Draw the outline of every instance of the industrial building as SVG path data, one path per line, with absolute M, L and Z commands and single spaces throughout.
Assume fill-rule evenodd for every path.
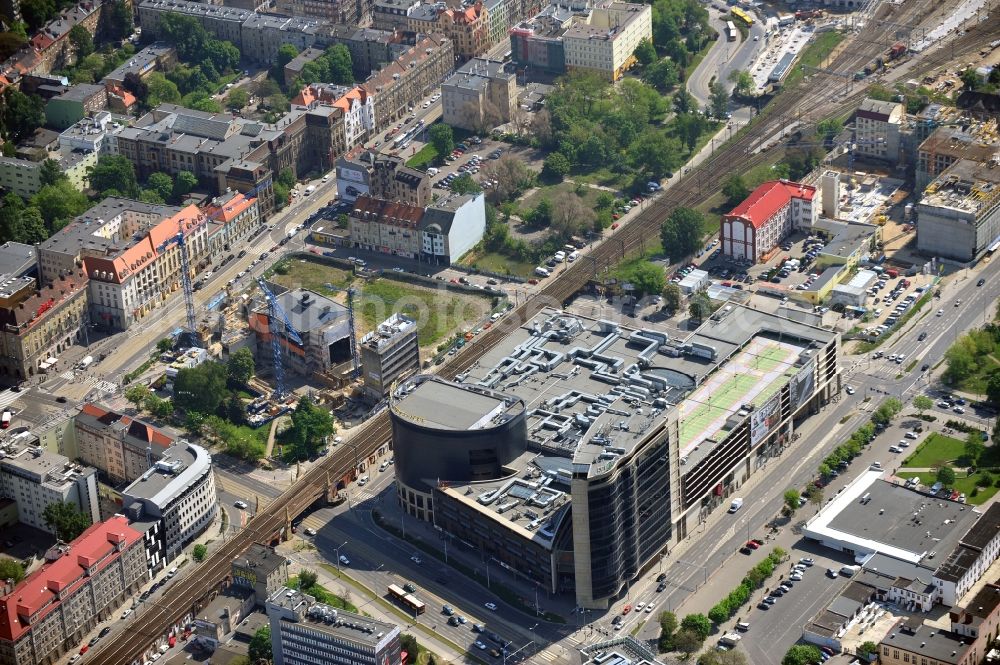
M 37 437 L 27 432 L 22 432 L 5 441 L 0 447 L 0 498 L 8 499 L 17 504 L 17 517 L 20 522 L 48 533 L 54 533 L 53 528 L 45 522 L 44 511 L 51 503 L 66 503 L 72 505 L 95 523 L 100 520 L 97 474 L 96 470 L 71 461 L 63 455 L 51 452 L 40 447 Z
M 268 599 L 280 590 L 284 590 L 289 577 L 288 568 L 288 561 L 285 556 L 279 554 L 272 548 L 261 544 L 255 543 L 245 552 L 234 559 L 231 566 L 233 585 L 251 590 L 256 604 L 264 608 Z
M 962 158 L 950 166 L 928 186 L 917 206 L 917 248 L 927 255 L 963 262 L 976 261 L 988 251 L 1000 245 L 1000 158 L 995 156 L 985 163 Z
M 379 401 L 387 396 L 392 385 L 401 379 L 419 371 L 420 365 L 418 336 L 416 322 L 410 318 L 395 312 L 392 316 L 362 338 L 360 346 L 360 358 L 364 380 L 363 389 L 367 398 L 373 401 Z
M 321 662 L 327 665 L 382 665 L 401 662 L 400 629 L 394 625 L 318 603 L 313 597 L 297 591 L 282 589 L 272 595 L 266 603 L 266 609 L 270 624 L 273 665 L 295 665 L 299 663 L 318 662 L 317 654 L 322 654 Z
M 819 217 L 819 203 L 815 186 L 781 180 L 764 182 L 729 213 L 722 216 L 720 223 L 720 239 L 722 251 L 726 256 L 758 263 L 795 229 L 811 229 Z
M 342 373 L 348 369 L 352 360 L 351 318 L 349 309 L 327 297 L 306 289 L 298 289 L 282 292 L 278 285 L 270 285 L 278 304 L 301 339 L 301 344 L 286 333 L 285 323 L 281 320 L 273 324 L 267 302 L 261 301 L 251 308 L 249 315 L 249 327 L 253 337 L 252 347 L 258 367 L 270 367 L 273 363 L 271 336 L 275 330 L 279 331 L 279 341 L 282 349 L 284 369 L 304 378 L 316 373 Z
M 141 534 L 129 526 L 124 516 L 115 516 L 104 522 L 97 522 L 68 544 L 58 544 L 45 554 L 45 564 L 15 586 L 14 580 L 0 581 L 0 661 L 5 665 L 38 665 L 56 662 L 67 650 L 76 649 L 90 631 L 107 619 L 147 580 L 146 561 Z
M 182 549 L 211 524 L 218 512 L 218 506 L 211 455 L 202 447 L 182 440 L 167 450 L 159 460 L 139 478 L 122 491 L 122 511 L 129 519 L 131 525 L 143 533 L 150 574 L 154 574 L 180 553 Z
M 883 160 L 895 164 L 899 159 L 901 130 L 905 114 L 905 109 L 902 103 L 881 101 L 868 98 L 862 102 L 855 114 L 855 155 Z
M 639 330 L 546 308 L 488 352 L 455 383 L 424 375 L 400 382 L 390 397 L 398 497 L 409 514 L 427 520 L 526 579 L 553 592 L 573 592 L 580 607 L 605 608 L 672 545 L 688 535 L 771 458 L 781 454 L 790 443 L 796 424 L 837 392 L 838 334 L 736 305 L 726 305 L 692 334 L 678 340 L 653 325 Z

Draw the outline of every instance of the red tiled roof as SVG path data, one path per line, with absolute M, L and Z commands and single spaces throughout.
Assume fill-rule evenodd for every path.
M 0 598 L 0 639 L 14 641 L 31 628 L 19 618 L 28 618 L 43 608 L 43 614 L 35 618 L 35 622 L 60 605 L 56 593 L 63 592 L 73 593 L 86 579 L 86 570 L 114 551 L 114 543 L 124 542 L 125 547 L 142 538 L 142 534 L 130 527 L 125 516 L 117 515 L 104 522 L 93 525 L 68 545 L 67 551 L 53 562 L 47 564 L 17 585 L 11 593 Z M 94 575 L 113 561 L 114 557 L 105 559 L 96 570 L 90 571 Z
M 214 220 L 228 223 L 234 219 L 252 205 L 256 197 L 247 198 L 243 193 L 239 193 L 220 207 L 211 205 L 204 210 L 205 214 Z
M 369 221 L 411 228 L 416 228 L 424 213 L 424 209 L 419 207 L 397 202 L 392 202 L 364 195 L 357 197 L 350 215 L 360 221 Z
M 747 198 L 733 209 L 726 217 L 738 217 L 748 221 L 758 230 L 764 223 L 785 206 L 794 198 L 798 198 L 811 201 L 814 197 L 816 191 L 815 187 L 785 180 L 767 181 L 757 187 Z
M 15 306 L 7 308 L 0 308 L 0 325 L 8 325 L 19 327 L 28 324 L 28 328 L 32 327 L 49 315 L 60 306 L 78 295 L 80 291 L 87 289 L 88 277 L 83 272 L 66 275 L 39 289 L 34 295 Z

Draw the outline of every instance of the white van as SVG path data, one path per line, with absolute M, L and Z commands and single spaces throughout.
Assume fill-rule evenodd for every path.
M 567 261 L 572 262 L 574 262 L 579 256 L 579 251 L 572 251 L 567 257 Z
M 435 176 L 439 173 L 439 169 L 434 167 L 432 167 L 427 169 L 427 174 L 430 176 Z
M 549 270 L 540 266 L 535 268 L 535 275 L 542 277 L 546 277 L 550 274 Z
M 304 193 L 305 197 L 310 195 L 315 191 L 316 187 L 315 185 L 310 185 L 305 189 Z
M 170 578 L 174 577 L 177 573 L 178 571 L 178 567 L 174 566 L 176 567 L 173 567 L 168 571 L 167 576 Z
M 566 253 L 564 251 L 560 250 L 555 253 L 553 258 L 558 262 L 560 262 L 564 261 L 566 257 Z

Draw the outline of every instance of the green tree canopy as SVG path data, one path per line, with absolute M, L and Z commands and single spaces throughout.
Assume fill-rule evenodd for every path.
M 250 642 L 248 649 L 248 655 L 251 662 L 255 664 L 263 661 L 269 662 L 273 659 L 272 650 L 270 629 L 269 625 L 264 625 L 256 631 Z
M 703 320 L 709 317 L 713 312 L 711 301 L 707 294 L 702 290 L 690 296 L 688 310 L 691 317 L 696 320 Z
M 299 589 L 304 590 L 308 590 L 318 583 L 318 576 L 316 572 L 309 569 L 304 569 L 298 574 Z
M 820 650 L 816 647 L 811 645 L 793 645 L 786 653 L 781 662 L 781 665 L 813 665 L 821 662 L 822 659 Z
M 64 179 L 53 184 L 44 186 L 31 198 L 31 205 L 38 210 L 48 229 L 53 232 L 60 229 L 73 218 L 81 214 L 90 208 L 91 204 L 87 197 L 70 183 L 68 179 Z
M 681 260 L 696 253 L 701 246 L 703 235 L 703 217 L 701 213 L 689 208 L 676 208 L 661 227 L 661 242 L 665 253 L 674 261 Z
M 717 79 L 709 83 L 710 95 L 710 105 L 713 117 L 724 120 L 728 106 L 729 95 L 722 82 Z
M 546 157 L 543 166 L 542 173 L 543 177 L 550 181 L 555 182 L 561 181 L 570 172 L 571 164 L 568 158 L 560 152 L 553 152 Z
M 303 397 L 299 401 L 291 416 L 292 424 L 285 434 L 285 438 L 291 444 L 291 456 L 296 459 L 307 459 L 325 446 L 326 438 L 334 432 L 333 420 L 331 414 L 325 409 L 314 404 L 309 398 Z
M 660 626 L 660 634 L 658 640 L 658 647 L 661 652 L 669 651 L 673 649 L 673 638 L 678 626 L 678 621 L 675 614 L 669 611 L 665 611 L 660 613 L 658 618 Z
M 787 489 L 784 494 L 784 502 L 789 511 L 794 513 L 799 507 L 799 502 L 802 494 L 796 489 Z
M 482 190 L 481 186 L 473 179 L 471 175 L 467 173 L 463 173 L 452 181 L 450 188 L 452 192 L 459 195 L 474 194 L 481 192 Z
M 40 164 L 39 171 L 39 179 L 42 186 L 53 185 L 59 182 L 68 179 L 66 175 L 61 169 L 59 163 L 52 159 L 46 159 Z
M 97 164 L 90 168 L 89 173 L 91 187 L 95 190 L 102 193 L 111 190 L 118 192 L 127 197 L 138 198 L 140 191 L 133 165 L 126 157 L 119 155 L 106 155 L 99 158 Z
M 249 349 L 244 347 L 238 350 L 229 357 L 227 364 L 228 378 L 238 384 L 246 384 L 254 374 L 255 370 L 254 358 Z
M 156 172 L 151 174 L 147 180 L 146 184 L 148 188 L 156 192 L 163 201 L 170 199 L 174 186 L 174 182 L 170 175 L 162 172 Z
M 451 127 L 442 123 L 438 123 L 431 126 L 428 133 L 430 142 L 434 147 L 439 157 L 442 158 L 450 154 L 455 148 L 453 131 Z
M 707 638 L 711 634 L 712 628 L 711 622 L 705 614 L 697 613 L 685 615 L 681 622 L 681 628 L 685 630 L 691 630 L 703 640 Z
M 27 138 L 33 134 L 36 129 L 45 123 L 44 102 L 36 95 L 25 95 L 12 86 L 8 86 L 0 98 L 0 137 L 15 143 Z
M 723 185 L 722 192 L 727 200 L 727 205 L 731 207 L 735 207 L 749 196 L 750 190 L 743 178 L 741 174 L 735 173 L 728 177 Z
M 754 85 L 754 81 L 751 73 L 747 70 L 732 70 L 729 75 L 729 80 L 735 84 L 734 91 L 738 96 L 747 96 L 753 91 Z
M 0 559 L 0 580 L 6 580 L 10 579 L 14 580 L 15 584 L 21 581 L 25 576 L 25 570 L 21 563 L 14 559 L 10 558 Z
M 682 293 L 680 288 L 675 282 L 668 282 L 664 284 L 663 294 L 664 300 L 663 305 L 664 309 L 671 312 L 675 312 L 680 309 L 682 301 Z
M 94 52 L 94 46 L 93 35 L 81 24 L 76 24 L 69 30 L 68 37 L 76 52 L 78 58 L 82 58 Z
M 195 545 L 192 551 L 192 556 L 196 562 L 202 562 L 205 558 L 207 554 L 207 549 L 206 545 L 200 543 Z
M 941 466 L 936 473 L 936 480 L 947 487 L 952 487 L 954 484 L 956 479 L 956 475 L 953 469 L 948 466 Z
M 668 92 L 677 86 L 680 81 L 680 73 L 678 68 L 674 61 L 669 58 L 664 58 L 647 67 L 643 73 L 644 80 L 661 92 Z
M 55 502 L 47 505 L 43 512 L 43 520 L 48 527 L 53 530 L 59 539 L 67 543 L 77 538 L 84 530 L 92 524 L 89 516 L 79 510 L 75 504 L 64 502 Z
M 674 649 L 686 655 L 696 652 L 701 648 L 705 640 L 701 635 L 694 630 L 685 628 L 681 628 L 673 636 L 672 640 Z
M 181 170 L 177 175 L 174 181 L 174 185 L 171 193 L 170 200 L 175 203 L 180 203 L 184 197 L 196 188 L 198 184 L 197 177 L 191 171 Z
M 226 366 L 216 362 L 206 362 L 192 368 L 186 368 L 179 370 L 174 381 L 174 402 L 176 407 L 184 411 L 194 411 L 207 414 L 214 414 L 227 395 L 227 373 Z
M 621 279 L 630 283 L 634 286 L 637 295 L 657 295 L 663 292 L 666 282 L 664 267 L 645 260 L 638 260 L 621 269 L 620 274 Z
M 249 94 L 242 88 L 236 88 L 229 92 L 226 98 L 226 105 L 229 109 L 238 111 L 246 107 L 249 102 Z
M 141 384 L 137 384 L 131 386 L 125 390 L 124 395 L 127 401 L 131 403 L 137 409 L 141 408 L 152 394 L 151 390 L 146 386 Z
M 634 54 L 639 62 L 643 65 L 648 65 L 654 62 L 657 57 L 656 51 L 651 41 L 647 38 L 643 38 L 635 49 Z
M 933 407 L 934 404 L 933 399 L 926 395 L 921 394 L 914 397 L 912 402 L 914 408 L 916 408 L 921 415 L 927 410 Z

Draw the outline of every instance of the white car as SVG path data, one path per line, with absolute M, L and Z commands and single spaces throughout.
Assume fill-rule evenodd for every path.
M 643 610 L 647 613 L 651 613 L 653 610 L 655 606 L 653 603 L 649 603 L 649 604 L 645 606 L 645 610 Z
M 642 602 L 638 602 L 637 604 L 636 602 L 634 609 L 638 612 L 643 610 L 645 606 L 646 605 Z
M 240 509 L 245 509 L 248 507 L 247 503 L 241 500 L 238 500 L 234 502 L 234 506 Z
M 357 482 L 358 486 L 363 486 L 367 484 L 369 480 L 369 478 L 367 475 L 360 477 Z
M 497 611 L 497 606 L 495 603 L 491 602 L 486 602 L 484 605 L 485 608 L 488 609 L 492 611 Z
M 417 555 L 414 555 L 410 557 L 411 561 L 418 565 L 422 563 L 422 559 Z
M 918 439 L 918 435 L 917 433 L 912 431 L 909 431 L 904 434 L 905 438 L 909 439 L 914 440 Z
M 802 581 L 803 577 L 800 573 L 792 573 L 789 577 L 789 579 L 796 582 L 798 581 Z
M 852 395 L 855 394 L 856 390 L 851 386 L 846 386 L 845 391 L 848 395 Z
M 943 309 L 939 309 L 936 313 L 936 316 L 939 317 L 943 316 Z
M 133 610 L 131 609 L 127 609 L 121 616 L 121 620 L 125 620 L 126 619 L 132 614 Z
M 350 565 L 350 561 L 348 557 L 344 555 L 340 555 L 339 560 L 340 564 L 345 565 L 345 566 Z

